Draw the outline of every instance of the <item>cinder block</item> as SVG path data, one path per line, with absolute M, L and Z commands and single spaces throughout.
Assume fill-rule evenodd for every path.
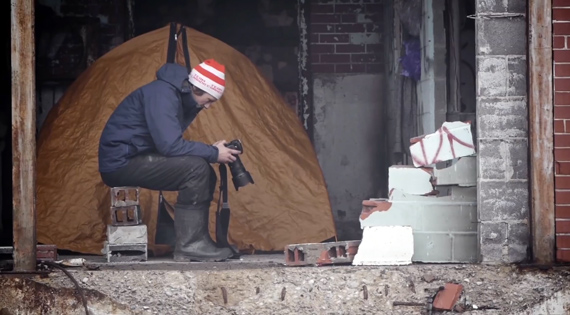
M 347 241 L 323 243 L 314 243 L 292 244 L 285 247 L 285 264 L 288 266 L 303 266 L 312 265 L 316 266 L 327 265 L 342 264 L 351 263 L 356 253 L 361 242 L 362 241 Z
M 140 188 L 138 187 L 122 186 L 124 187 L 111 187 L 110 191 L 111 197 L 111 207 L 121 207 L 128 206 L 139 205 L 140 193 Z
M 525 18 L 515 18 L 513 19 L 479 19 L 476 24 L 477 30 L 477 41 L 480 43 L 486 43 L 483 45 L 479 45 L 478 55 L 522 55 L 526 54 L 526 28 L 527 26 Z M 520 38 L 520 41 L 504 40 L 507 38 Z
M 499 57 L 495 56 L 493 57 L 479 57 L 477 64 L 477 76 L 478 88 L 477 95 L 480 97 L 507 97 L 508 71 L 508 64 L 507 59 L 504 55 Z
M 148 239 L 147 226 L 143 224 L 139 225 L 127 226 L 119 226 L 107 225 L 107 239 L 108 243 L 117 245 L 124 244 L 139 244 L 148 243 Z
M 401 226 L 375 226 L 373 227 L 364 227 L 362 241 L 352 263 L 354 265 L 407 265 L 412 263 L 412 258 L 414 254 L 414 237 L 411 227 Z
M 147 249 L 147 244 L 124 244 L 118 245 L 106 243 L 105 241 L 104 250 L 108 262 L 122 262 L 145 261 L 148 259 Z
M 410 150 L 412 157 L 414 166 L 418 167 L 434 165 L 439 162 L 446 161 L 465 156 L 475 154 L 475 148 L 471 131 L 471 123 L 458 122 L 446 122 L 434 133 L 410 140 L 415 143 L 410 146 Z
M 526 55 L 519 56 L 508 56 L 508 71 L 507 96 L 523 96 L 527 95 L 527 64 Z M 525 42 L 522 39 L 521 42 Z
M 452 165 L 442 169 L 434 168 L 433 170 L 433 174 L 435 185 L 440 186 L 446 185 L 471 186 L 477 186 L 477 160 L 475 156 L 468 156 L 466 157 L 462 157 L 454 161 Z
M 409 194 L 418 195 L 424 195 L 432 193 L 434 189 L 432 182 L 432 168 L 416 168 L 412 166 L 402 166 L 398 165 L 389 167 L 389 181 L 388 185 L 389 191 L 396 189 L 403 191 Z
M 479 199 L 478 203 L 479 211 L 479 220 L 484 221 L 525 220 L 528 220 L 528 213 L 529 209 L 528 198 L 529 191 L 527 182 L 502 182 L 481 181 L 479 185 Z

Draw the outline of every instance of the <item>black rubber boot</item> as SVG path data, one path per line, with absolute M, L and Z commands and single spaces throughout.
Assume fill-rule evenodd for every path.
M 209 208 L 209 203 L 204 206 L 175 206 L 175 216 L 176 244 L 174 254 L 174 260 L 179 262 L 184 261 L 222 261 L 232 257 L 234 252 L 229 248 L 218 248 L 215 243 L 211 238 L 209 234 L 208 224 Z

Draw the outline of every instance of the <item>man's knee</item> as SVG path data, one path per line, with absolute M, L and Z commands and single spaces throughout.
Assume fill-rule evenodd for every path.
M 179 194 L 179 202 L 186 204 L 195 204 L 212 201 L 213 195 L 217 178 L 213 169 L 205 159 L 197 157 L 188 157 L 185 159 L 184 168 L 180 171 L 185 172 L 186 179 Z

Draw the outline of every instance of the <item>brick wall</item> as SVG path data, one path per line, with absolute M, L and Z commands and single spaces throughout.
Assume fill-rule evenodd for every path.
M 557 258 L 562 261 L 570 261 L 570 0 L 553 0 L 553 33 L 554 89 L 554 115 L 555 177 L 556 227 Z
M 383 73 L 383 63 L 380 25 L 383 5 L 380 0 L 355 0 L 351 1 L 341 0 L 318 0 L 310 6 L 310 22 L 309 20 L 311 73 Z

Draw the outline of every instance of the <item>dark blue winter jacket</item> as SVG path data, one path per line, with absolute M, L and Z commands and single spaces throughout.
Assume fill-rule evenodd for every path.
M 214 146 L 198 142 L 183 140 L 183 133 L 201 110 L 191 96 L 189 88 L 183 86 L 183 82 L 189 76 L 186 67 L 173 63 L 167 63 L 158 70 L 156 80 L 139 88 L 126 97 L 119 105 L 109 119 L 101 134 L 99 149 L 99 171 L 103 173 L 112 172 L 126 166 L 130 158 L 140 153 L 156 152 L 165 156 L 177 156 L 190 155 L 202 157 L 211 163 L 216 163 L 219 150 Z

